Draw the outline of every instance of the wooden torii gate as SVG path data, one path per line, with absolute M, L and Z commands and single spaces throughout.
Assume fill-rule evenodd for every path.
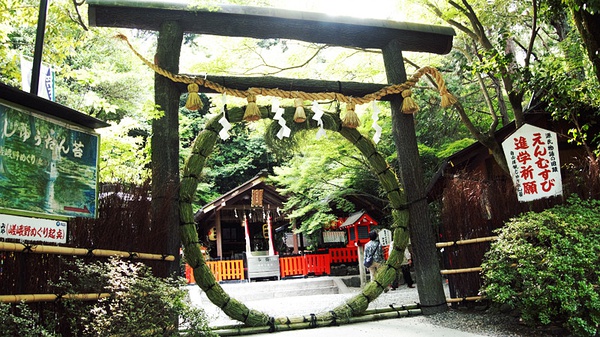
M 173 73 L 178 74 L 180 52 L 184 32 L 192 33 L 265 39 L 270 38 L 282 38 L 347 47 L 381 49 L 389 84 L 403 84 L 407 79 L 402 52 L 407 51 L 446 54 L 451 50 L 454 30 L 447 27 L 369 19 L 329 16 L 319 13 L 290 11 L 281 9 L 225 5 L 216 10 L 194 8 L 183 2 L 128 0 L 88 0 L 89 10 L 89 22 L 91 26 L 145 29 L 159 32 L 156 60 L 158 66 Z M 431 314 L 446 310 L 446 302 L 439 271 L 435 241 L 429 220 L 423 181 L 423 175 L 417 146 L 413 116 L 401 113 L 402 95 L 390 95 L 381 99 L 391 101 L 394 140 L 397 148 L 401 182 L 409 201 L 407 205 L 410 216 L 410 234 L 413 247 L 420 302 L 423 314 Z M 157 74 L 155 78 L 155 100 L 165 112 L 165 116 L 153 123 L 152 157 L 153 171 L 153 202 L 160 203 L 160 214 L 155 214 L 153 219 L 165 222 L 172 229 L 169 241 L 170 252 L 178 252 L 179 244 L 178 228 L 179 224 L 176 185 L 179 180 L 178 153 L 178 104 L 181 93 L 185 91 L 185 84 L 177 84 Z M 246 90 L 251 87 L 275 88 L 279 87 L 308 92 L 339 92 L 346 95 L 360 96 L 377 90 L 377 85 L 339 82 L 281 79 L 271 77 L 251 78 L 207 77 L 214 82 L 227 82 L 227 86 L 235 89 Z

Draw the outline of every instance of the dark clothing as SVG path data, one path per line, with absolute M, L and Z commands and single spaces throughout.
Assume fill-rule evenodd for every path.
M 410 271 L 410 265 L 406 264 L 408 265 L 403 265 L 402 264 L 401 269 L 403 276 L 404 280 L 408 287 L 412 287 L 414 283 Z
M 369 270 L 371 281 L 375 279 L 378 271 L 383 264 L 384 260 L 382 248 L 378 240 L 377 239 L 369 241 L 365 246 L 364 254 L 365 258 L 372 255 L 373 261 L 372 265 L 368 268 Z

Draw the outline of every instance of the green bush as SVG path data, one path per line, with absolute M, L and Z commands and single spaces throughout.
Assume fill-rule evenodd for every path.
M 74 336 L 216 336 L 208 326 L 208 322 L 203 310 L 192 305 L 187 292 L 184 279 L 179 277 L 163 279 L 152 276 L 150 268 L 141 263 L 132 263 L 115 257 L 106 262 L 101 262 L 86 264 L 77 260 L 67 271 L 62 273 L 61 279 L 54 285 L 59 293 L 112 293 L 112 296 L 93 303 L 63 299 L 57 302 L 53 312 L 46 311 L 42 315 L 32 312 L 31 307 L 23 303 L 13 306 L 6 304 L 0 305 L 0 335 L 6 331 L 8 336 L 45 336 L 60 337 L 59 329 L 65 335 Z
M 14 306 L 0 302 L 0 335 L 5 336 L 36 337 L 42 336 L 45 337 L 58 337 L 59 335 L 51 331 L 41 324 L 39 315 L 31 310 L 26 304 L 20 303 Z
M 83 336 L 106 336 L 110 335 L 135 336 L 180 336 L 176 322 L 188 328 L 188 336 L 206 336 L 211 334 L 201 309 L 192 307 L 189 301 L 187 291 L 182 287 L 186 284 L 182 278 L 163 279 L 154 277 L 148 267 L 141 263 L 133 263 L 115 258 L 108 261 L 108 273 L 102 274 L 107 282 L 104 286 L 104 291 L 114 294 L 114 296 L 102 299 L 97 302 L 82 322 L 86 323 Z M 92 265 L 83 266 L 83 270 L 89 270 L 96 275 L 96 267 L 107 268 L 101 264 L 96 266 Z
M 524 322 L 534 325 L 560 324 L 577 336 L 594 336 L 599 332 L 600 314 L 600 294 L 598 289 L 600 274 L 600 227 L 600 200 L 582 200 L 572 196 L 565 205 L 556 206 L 539 213 L 530 212 L 511 220 L 502 228 L 498 230 L 499 239 L 493 243 L 482 264 L 482 274 L 484 282 L 482 293 L 494 303 L 506 305 L 519 311 Z

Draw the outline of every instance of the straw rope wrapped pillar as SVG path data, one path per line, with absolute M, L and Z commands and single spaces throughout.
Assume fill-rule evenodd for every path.
M 414 125 L 414 119 L 412 114 L 402 114 L 402 97 L 398 95 L 391 101 L 392 113 L 392 132 L 398 155 L 401 182 L 404 187 L 408 201 L 407 205 L 410 215 L 410 226 L 412 242 L 414 263 L 418 288 L 419 297 L 424 315 L 447 311 L 447 306 L 440 273 L 434 234 L 429 219 L 428 208 L 424 186 L 423 171 L 419 156 Z M 383 56 L 388 82 L 393 84 L 406 82 L 406 78 L 401 43 L 397 41 L 391 41 L 383 50 Z
M 193 269 L 194 277 L 199 287 L 204 291 L 211 302 L 220 308 L 230 317 L 250 326 L 265 326 L 272 320 L 268 315 L 248 308 L 244 304 L 229 296 L 218 283 L 206 263 L 201 253 L 201 249 L 194 219 L 192 205 L 202 169 L 208 156 L 213 152 L 219 133 L 223 127 L 219 122 L 220 115 L 207 123 L 206 128 L 197 137 L 192 148 L 192 152 L 185 165 L 182 175 L 180 187 L 180 229 L 182 245 L 187 262 Z M 240 121 L 243 115 L 239 113 L 233 116 L 231 114 L 227 116 L 231 123 Z

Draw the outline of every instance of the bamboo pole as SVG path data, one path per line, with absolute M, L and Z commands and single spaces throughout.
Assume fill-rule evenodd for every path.
M 470 268 L 452 269 L 441 270 L 440 273 L 443 275 L 458 274 L 463 273 L 480 272 L 482 271 L 482 267 L 474 267 Z
M 50 294 L 28 294 L 6 295 L 0 295 L 0 301 L 1 303 L 38 302 L 52 302 L 61 299 L 72 300 L 89 301 L 98 300 L 104 298 L 110 297 L 112 295 L 109 293 L 85 293 L 83 294 L 66 294 L 62 295 Z
M 233 336 L 248 335 L 262 333 L 277 332 L 307 329 L 322 327 L 334 326 L 342 324 L 350 324 L 388 319 L 413 316 L 422 314 L 421 309 L 412 309 L 406 310 L 364 315 L 353 317 L 341 321 L 333 319 L 327 320 L 319 320 L 314 315 L 312 320 L 297 323 L 281 324 L 275 324 L 271 326 L 246 327 L 240 326 L 223 329 L 213 330 L 218 336 Z
M 454 298 L 446 298 L 446 302 L 449 303 L 456 303 L 466 301 L 478 301 L 486 298 L 482 296 L 470 296 L 472 297 Z
M 101 257 L 118 256 L 124 258 L 130 258 L 152 260 L 174 261 L 175 257 L 172 255 L 165 255 L 146 253 L 130 252 L 113 250 L 95 249 L 90 249 L 70 247 L 66 247 L 42 245 L 27 245 L 19 243 L 0 242 L 0 251 L 19 252 L 27 253 L 50 254 L 82 256 L 90 255 L 91 256 Z
M 396 307 L 392 306 L 383 308 L 378 308 L 366 310 L 362 316 L 368 315 L 372 315 L 386 313 L 395 313 L 403 311 L 410 310 L 419 309 L 419 304 L 414 303 L 412 304 L 403 305 Z M 238 324 L 227 325 L 217 326 L 211 327 L 211 330 L 230 330 L 239 329 L 245 326 Z M 299 318 L 293 318 L 297 321 L 293 322 L 291 318 L 287 324 L 295 324 L 304 322 L 310 320 L 312 316 L 303 316 Z
M 447 247 L 457 245 L 463 245 L 477 243 L 487 242 L 494 241 L 498 239 L 498 236 L 488 236 L 490 237 L 485 237 L 472 239 L 460 240 L 457 241 L 443 242 L 436 243 L 436 247 L 439 248 Z

